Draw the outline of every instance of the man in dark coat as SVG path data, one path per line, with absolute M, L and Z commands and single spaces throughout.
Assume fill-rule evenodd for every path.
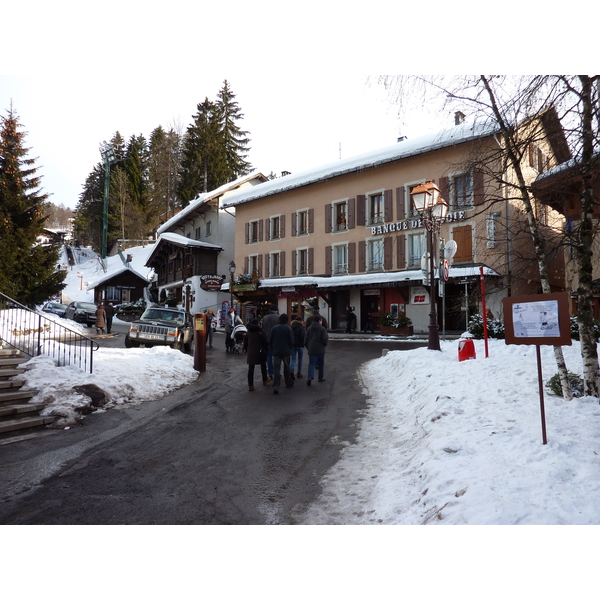
M 106 321 L 106 325 L 107 333 L 109 334 L 111 333 L 112 323 L 114 315 L 114 307 L 112 302 L 110 302 L 104 307 L 105 311 Z
M 292 328 L 287 325 L 288 319 L 288 315 L 284 313 L 278 318 L 278 324 L 273 327 L 270 333 L 270 347 L 274 365 L 274 371 L 273 394 L 279 394 L 278 388 L 281 382 L 281 365 L 283 364 L 284 379 L 287 388 L 291 388 L 295 382 L 291 379 L 290 362 L 291 353 L 294 341 Z
M 295 379 L 294 371 L 297 364 L 297 377 L 301 379 L 302 373 L 304 342 L 305 330 L 302 317 L 298 316 L 292 321 L 291 326 L 294 336 L 294 344 L 292 350 L 290 365 L 291 375 L 292 379 Z
M 263 317 L 261 325 L 264 332 L 269 340 L 271 331 L 278 323 L 279 316 L 276 307 L 270 304 L 267 314 Z M 267 369 L 269 378 L 273 378 L 274 374 L 273 356 L 270 347 L 267 359 Z
M 352 332 L 352 326 L 355 320 L 356 320 L 356 316 L 354 312 L 353 311 L 351 306 L 347 306 L 346 309 L 346 328 L 345 333 L 347 334 L 351 334 Z
M 250 323 L 243 341 L 243 347 L 246 353 L 248 368 L 248 387 L 249 391 L 254 391 L 254 371 L 255 365 L 259 364 L 261 369 L 263 385 L 266 385 L 270 380 L 267 375 L 266 360 L 268 350 L 269 342 L 260 325 L 259 321 L 255 318 Z
M 322 321 L 321 325 L 322 324 L 325 329 L 327 329 L 327 322 L 325 318 L 320 314 L 319 309 L 315 309 L 312 315 L 307 318 L 306 323 L 306 328 L 308 329 L 315 318 L 319 317 Z
M 318 316 L 311 322 L 311 326 L 307 328 L 305 336 L 305 344 L 309 357 L 309 362 L 307 378 L 307 384 L 309 387 L 314 376 L 315 367 L 317 367 L 319 372 L 319 382 L 325 381 L 324 374 L 324 362 L 325 348 L 328 342 L 328 334 L 326 329 L 321 325 L 322 317 Z

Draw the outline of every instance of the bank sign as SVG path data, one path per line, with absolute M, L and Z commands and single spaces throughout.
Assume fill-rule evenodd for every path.
M 371 235 L 378 235 L 407 230 L 412 229 L 416 229 L 424 227 L 421 219 L 411 219 L 407 220 L 384 224 L 371 227 Z M 447 215 L 445 222 L 450 222 L 465 220 L 465 211 L 456 211 Z

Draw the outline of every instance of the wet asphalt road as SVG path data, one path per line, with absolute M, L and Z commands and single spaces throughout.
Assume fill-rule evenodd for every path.
M 354 443 L 359 421 L 368 399 L 363 395 L 357 371 L 361 363 L 380 356 L 383 348 L 407 349 L 423 344 L 365 341 L 330 341 L 325 364 L 325 382 L 306 386 L 306 378 L 298 379 L 292 389 L 281 388 L 279 395 L 272 394 L 272 385 L 262 386 L 257 368 L 254 392 L 247 392 L 245 355 L 225 354 L 223 334 L 215 334 L 215 347 L 208 352 L 207 369 L 194 383 L 159 401 L 87 416 L 81 426 L 39 438 L 0 447 L 0 524 L 295 524 L 320 490 L 319 479 L 338 459 L 344 443 Z M 122 346 L 123 335 L 102 344 Z M 303 370 L 306 377 L 307 358 Z

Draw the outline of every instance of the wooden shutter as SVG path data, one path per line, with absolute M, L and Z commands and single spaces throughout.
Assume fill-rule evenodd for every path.
M 325 233 L 331 233 L 332 231 L 332 212 L 333 208 L 331 204 L 326 204 L 324 208 L 325 210 Z
M 269 218 L 265 219 L 265 240 L 268 241 L 270 240 L 271 230 L 271 220 L 272 219 Z
M 263 242 L 263 221 L 261 218 L 259 221 L 259 241 Z
M 392 238 L 388 236 L 384 238 L 384 268 L 387 272 L 393 269 L 393 259 L 392 255 L 393 249 L 393 243 Z
M 264 278 L 270 278 L 270 255 L 265 253 L 264 258 L 265 265 L 264 274 Z M 263 255 L 259 255 L 259 260 L 261 260 Z
M 247 255 L 244 259 L 244 273 L 247 274 L 249 273 L 249 258 Z
M 292 258 L 291 267 L 291 274 L 292 276 L 296 276 L 297 272 L 297 253 L 294 249 L 291 254 L 291 260 Z
M 251 223 L 247 222 L 244 224 L 245 236 L 245 244 L 249 244 L 249 240 L 250 224 Z
M 297 235 L 297 223 L 298 217 L 297 213 L 292 213 L 291 218 L 291 233 L 292 237 L 296 237 Z
M 348 228 L 351 229 L 355 228 L 355 208 L 356 202 L 355 198 L 348 199 L 348 215 L 347 213 L 348 221 Z
M 263 272 L 263 259 L 262 254 L 259 254 L 258 257 L 257 261 L 258 263 L 258 273 L 259 277 L 261 277 Z
M 393 193 L 391 189 L 389 189 L 384 191 L 384 221 L 387 223 L 393 221 Z
M 456 226 L 452 230 L 452 238 L 457 244 L 457 251 L 454 257 L 454 263 L 469 262 L 473 262 L 472 243 L 472 225 Z
M 366 195 L 357 195 L 356 200 L 356 220 L 357 226 L 364 226 L 366 223 Z
M 405 209 L 405 188 L 403 187 L 396 188 L 397 220 L 404 220 L 406 212 Z
M 358 244 L 358 268 L 359 272 L 366 272 L 366 242 L 361 240 Z
M 325 247 L 325 274 L 328 275 L 332 274 L 332 246 L 329 246 Z
M 280 219 L 280 238 L 284 238 L 285 236 L 285 214 L 281 214 Z
M 352 274 L 356 273 L 356 242 L 349 242 L 348 245 L 348 274 Z
M 310 208 L 308 212 L 308 233 L 314 233 L 314 208 Z
M 285 251 L 281 251 L 279 255 L 280 273 L 281 277 L 285 276 Z
M 308 250 L 308 272 L 309 274 L 313 274 L 314 270 L 314 248 L 310 247 Z
M 400 269 L 405 269 L 406 265 L 405 252 L 405 235 L 396 235 L 397 247 L 397 267 Z
M 451 202 L 449 186 L 449 181 L 447 176 L 439 178 L 439 187 L 441 194 L 442 198 L 447 202 L 450 207 L 453 203 Z
M 476 169 L 473 174 L 473 184 L 474 204 L 479 205 L 483 204 L 484 200 L 484 195 L 483 172 Z

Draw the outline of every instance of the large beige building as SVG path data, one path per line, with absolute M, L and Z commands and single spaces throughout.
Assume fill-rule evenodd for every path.
M 496 316 L 501 312 L 501 298 L 508 293 L 514 295 L 539 292 L 539 276 L 532 262 L 533 252 L 527 236 L 514 233 L 514 222 L 523 217 L 519 208 L 495 178 L 476 168 L 477 156 L 498 154 L 500 141 L 492 129 L 460 122 L 450 130 L 412 140 L 401 139 L 394 145 L 297 174 L 290 174 L 230 195 L 224 202 L 225 209 L 235 209 L 235 260 L 238 276 L 232 290 L 240 303 L 258 306 L 259 315 L 268 303 L 277 303 L 280 312 L 307 317 L 318 307 L 332 330 L 345 327 L 345 306 L 354 306 L 360 330 L 370 323 L 378 330 L 382 315 L 402 313 L 411 319 L 416 333 L 428 330 L 430 293 L 422 269 L 422 258 L 427 249 L 427 229 L 412 207 L 411 192 L 417 184 L 430 180 L 436 183 L 451 208 L 439 234 L 442 244 L 454 239 L 457 250 L 451 262 L 448 281 L 441 287 L 438 302 L 439 323 L 443 329 L 465 331 L 467 316 L 480 309 L 480 266 L 483 270 L 487 308 Z M 532 154 L 540 159 L 538 170 L 558 163 L 549 142 Z M 539 171 L 528 165 L 528 174 L 533 180 Z M 439 255 L 439 241 L 434 254 Z

